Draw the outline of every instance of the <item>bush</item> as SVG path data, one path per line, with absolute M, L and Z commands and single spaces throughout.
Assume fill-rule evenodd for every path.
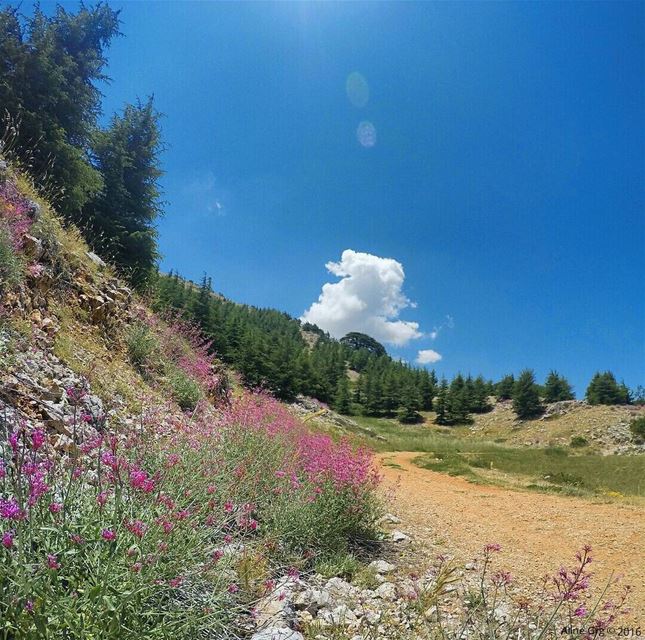
M 173 398 L 182 409 L 187 410 L 194 410 L 202 397 L 202 392 L 200 386 L 190 377 L 180 369 L 174 369 L 169 376 L 169 383 Z
M 138 369 L 142 370 L 150 365 L 153 355 L 157 353 L 159 348 L 159 344 L 155 336 L 148 325 L 142 322 L 136 322 L 128 330 L 125 338 L 129 359 Z
M 570 442 L 570 446 L 574 448 L 579 448 L 587 446 L 589 444 L 587 439 L 585 437 L 581 436 L 573 436 Z
M 22 261 L 13 248 L 10 234 L 0 221 L 0 293 L 4 293 L 14 288 L 21 282 L 23 274 L 23 265 Z
M 360 568 L 360 562 L 353 554 L 341 552 L 326 556 L 318 561 L 315 565 L 315 571 L 324 578 L 327 579 L 337 576 L 347 580 L 351 580 Z
M 630 423 L 630 429 L 632 436 L 635 441 L 640 443 L 645 442 L 645 415 L 635 419 Z
M 0 491 L 0 616 L 6 638 L 62 637 L 116 639 L 155 638 L 222 637 L 223 630 L 236 638 L 243 633 L 238 624 L 250 607 L 291 564 L 290 573 L 312 568 L 316 558 L 326 557 L 344 571 L 354 571 L 347 550 L 351 535 L 368 530 L 373 521 L 375 477 L 371 470 L 371 459 L 365 453 L 308 432 L 283 406 L 264 396 L 244 396 L 219 413 L 199 411 L 189 419 L 158 406 L 136 426 L 98 434 L 86 418 L 81 391 L 68 390 L 68 399 L 81 409 L 72 427 L 80 446 L 62 464 L 41 430 L 10 424 L 8 440 L 0 444 L 2 479 Z

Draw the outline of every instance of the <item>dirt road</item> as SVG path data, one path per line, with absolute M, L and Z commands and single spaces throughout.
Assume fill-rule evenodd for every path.
M 395 510 L 402 520 L 401 529 L 411 534 L 425 553 L 449 552 L 466 563 L 488 542 L 500 542 L 503 550 L 500 560 L 522 582 L 529 584 L 564 564 L 570 564 L 576 550 L 589 543 L 593 548 L 595 580 L 603 585 L 613 571 L 624 576 L 624 583 L 632 585 L 633 591 L 630 601 L 633 622 L 645 623 L 645 510 L 639 507 L 614 503 L 601 504 L 578 498 L 509 490 L 501 487 L 475 485 L 461 478 L 448 476 L 417 467 L 412 461 L 419 453 L 400 452 L 379 455 L 386 488 L 395 490 Z

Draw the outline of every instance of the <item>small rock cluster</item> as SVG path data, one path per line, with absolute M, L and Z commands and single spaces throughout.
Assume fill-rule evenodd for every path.
M 20 423 L 29 428 L 44 427 L 49 436 L 49 442 L 58 451 L 68 453 L 81 441 L 106 427 L 111 412 L 106 412 L 101 399 L 90 392 L 87 381 L 73 372 L 54 355 L 38 348 L 33 348 L 28 351 L 17 354 L 9 370 L 0 375 L 0 424 L 9 429 Z M 82 399 L 75 404 L 67 394 L 68 389 L 83 390 Z M 7 337 L 4 333 L 0 342 L 6 342 Z M 75 424 L 77 433 L 72 432 Z M 76 434 L 76 443 L 72 440 Z
M 401 576 L 401 568 L 380 557 L 367 565 L 367 574 L 371 577 L 369 586 L 353 584 L 340 577 L 325 578 L 319 574 L 303 577 L 285 577 L 277 582 L 274 589 L 257 604 L 255 611 L 256 630 L 250 640 L 304 640 L 303 630 L 317 640 L 325 640 L 340 629 L 347 638 L 362 640 L 368 636 L 392 640 L 400 638 L 410 630 L 410 613 L 407 609 L 408 602 L 415 599 L 419 585 L 408 576 Z M 412 537 L 396 529 L 389 534 L 393 553 L 399 545 L 411 544 Z M 381 521 L 391 524 L 401 523 L 398 517 L 388 513 Z M 430 583 L 434 576 L 428 575 L 425 580 Z

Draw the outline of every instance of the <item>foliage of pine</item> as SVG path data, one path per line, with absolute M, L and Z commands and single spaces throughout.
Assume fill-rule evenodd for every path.
M 136 287 L 145 285 L 157 259 L 155 221 L 161 210 L 157 181 L 161 174 L 158 156 L 161 146 L 157 114 L 151 101 L 126 106 L 122 115 L 115 115 L 107 129 L 101 131 L 98 121 L 101 110 L 101 94 L 96 84 L 107 79 L 103 71 L 107 63 L 106 50 L 119 32 L 119 12 L 101 2 L 93 7 L 82 6 L 75 14 L 59 6 L 51 17 L 37 6 L 30 17 L 23 17 L 16 8 L 8 7 L 0 10 L 0 101 L 5 121 L 3 153 L 9 154 L 27 170 L 39 186 L 47 190 L 58 211 L 81 230 L 91 247 L 116 266 Z
M 527 369 L 522 371 L 514 387 L 513 396 L 513 408 L 519 419 L 527 419 L 535 417 L 541 414 L 543 410 L 537 386 L 535 382 L 535 376 L 532 370 Z
M 568 381 L 562 376 L 555 371 L 551 371 L 546 379 L 544 387 L 544 397 L 545 401 L 550 403 L 553 402 L 573 400 L 574 396 L 572 388 Z
M 155 285 L 155 304 L 158 309 L 172 309 L 180 311 L 189 319 L 199 325 L 211 341 L 214 351 L 241 374 L 245 384 L 250 387 L 264 387 L 279 398 L 289 400 L 301 393 L 331 404 L 342 413 L 357 411 L 374 416 L 384 415 L 393 416 L 406 405 L 409 412 L 431 409 L 437 380 L 433 372 L 415 368 L 391 358 L 377 347 L 378 343 L 366 335 L 338 341 L 312 325 L 304 325 L 284 313 L 233 303 L 213 293 L 210 278 L 204 277 L 200 287 L 175 275 L 158 275 Z M 311 348 L 302 336 L 303 330 L 317 334 L 319 339 Z M 348 369 L 357 372 L 359 376 L 352 389 L 347 378 Z
M 445 379 L 442 380 L 434 404 L 436 415 L 435 423 L 443 425 L 469 424 L 472 420 L 471 413 L 485 413 L 492 408 L 488 399 L 494 392 L 495 385 L 490 381 L 486 382 L 482 376 L 473 379 L 470 375 L 464 378 L 462 374 L 457 374 L 449 384 Z
M 146 284 L 151 275 L 158 256 L 154 223 L 161 212 L 160 195 L 158 181 L 161 175 L 158 156 L 161 145 L 160 132 L 158 123 L 159 117 L 150 98 L 144 103 L 126 106 L 122 115 L 115 115 L 108 129 L 95 133 L 92 147 L 95 163 L 103 178 L 103 188 L 89 200 L 83 208 L 82 219 L 84 229 L 91 245 L 100 255 L 116 264 L 132 283 L 140 287 Z
M 70 220 L 80 224 L 79 213 L 90 197 L 101 190 L 102 177 L 90 160 L 91 141 L 100 111 L 101 95 L 96 83 L 106 78 L 103 71 L 107 63 L 105 52 L 111 41 L 118 33 L 119 22 L 118 13 L 103 3 L 91 8 L 82 6 L 75 15 L 58 6 L 53 16 L 49 17 L 37 6 L 30 18 L 24 18 L 16 8 L 6 7 L 0 11 L 0 104 L 15 126 L 13 149 L 36 177 L 47 180 L 56 197 L 59 210 Z
M 615 377 L 610 371 L 602 372 L 598 372 L 594 375 L 586 391 L 586 398 L 589 403 L 593 405 L 602 404 L 608 405 L 625 404 L 630 404 L 632 400 L 629 388 L 622 381 L 619 385 Z

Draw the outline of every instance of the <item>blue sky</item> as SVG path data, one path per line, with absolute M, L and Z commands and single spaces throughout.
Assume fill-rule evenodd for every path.
M 163 155 L 166 214 L 159 227 L 163 266 L 198 280 L 204 271 L 212 276 L 215 288 L 236 301 L 277 308 L 299 316 L 317 300 L 324 283 L 344 283 L 330 289 L 317 316 L 343 328 L 355 320 L 359 331 L 376 318 L 388 332 L 396 322 L 418 323 L 406 345 L 389 345 L 391 353 L 414 362 L 419 350 L 433 350 L 443 357 L 433 365 L 439 373 L 473 372 L 493 377 L 532 366 L 540 379 L 553 367 L 570 377 L 580 395 L 593 371 L 608 368 L 634 386 L 645 381 L 645 90 L 645 4 L 616 2 L 416 3 L 129 3 L 122 4 L 123 36 L 111 47 L 109 74 L 114 80 L 105 90 L 105 113 L 154 92 L 168 148 Z M 347 78 L 355 71 L 353 88 L 348 95 Z

